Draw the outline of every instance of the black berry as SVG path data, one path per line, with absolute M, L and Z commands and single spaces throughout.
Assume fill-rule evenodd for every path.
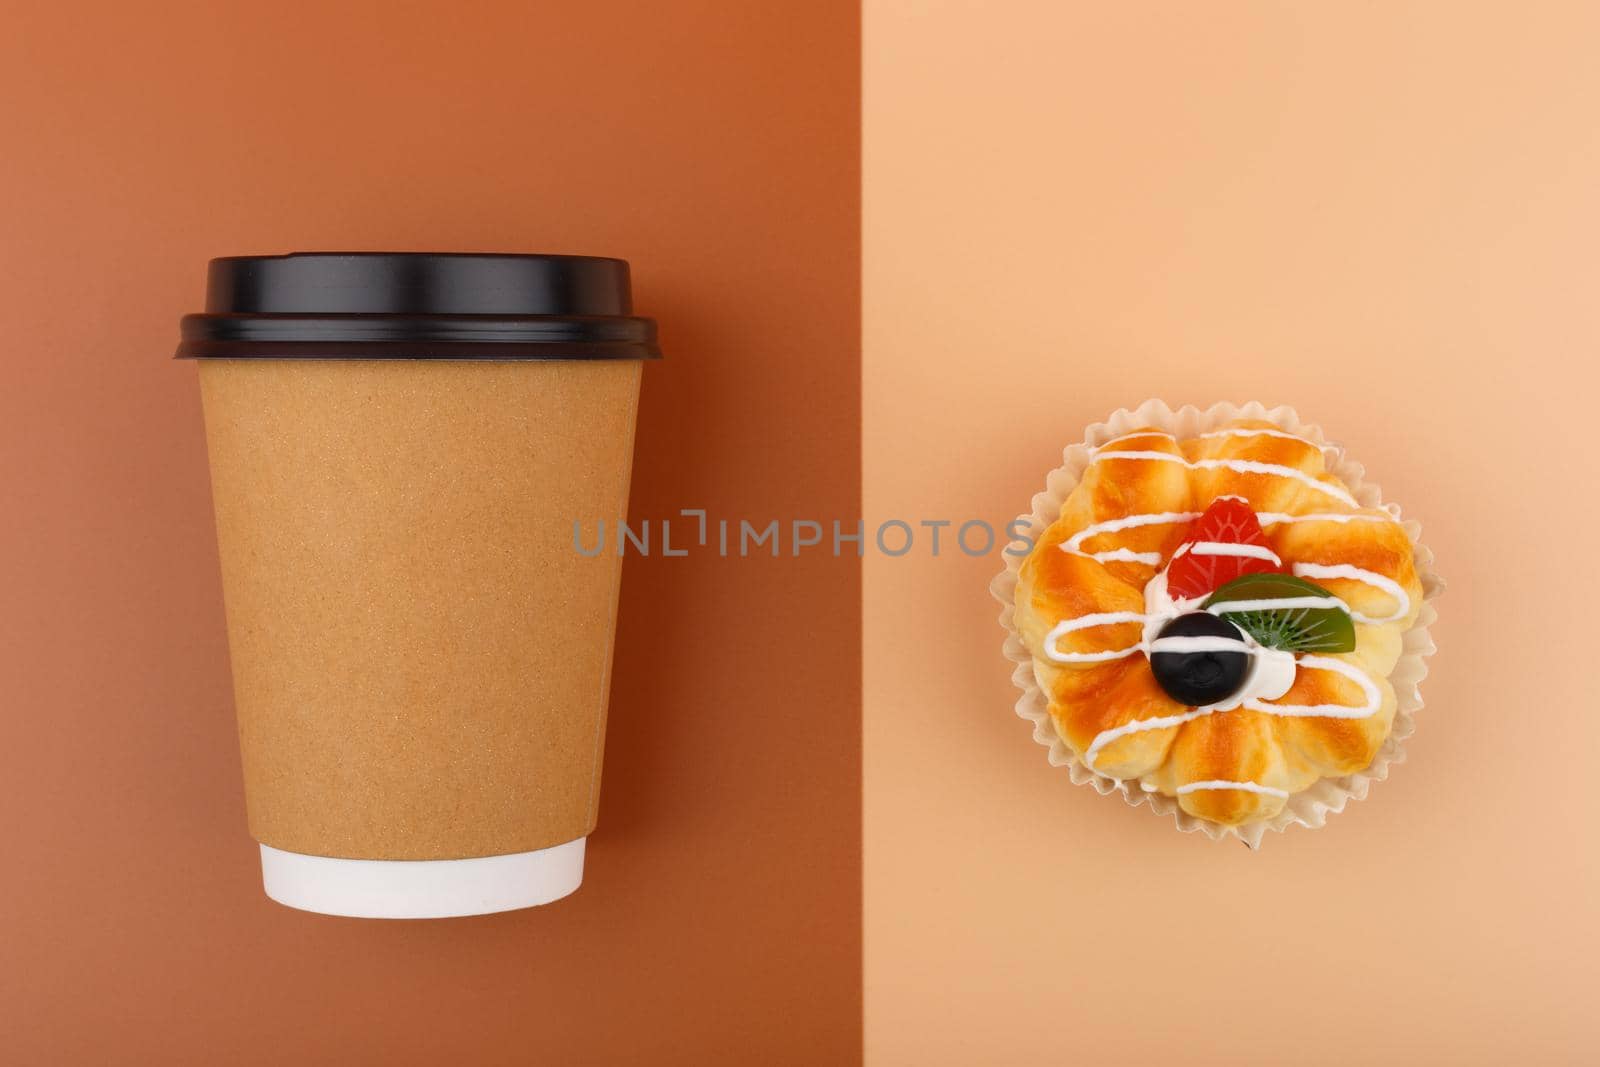
M 1149 657 L 1157 683 L 1175 700 L 1189 706 L 1203 706 L 1218 703 L 1237 693 L 1243 685 L 1251 663 L 1251 653 L 1240 630 L 1227 620 L 1206 612 L 1195 612 L 1173 619 L 1160 630 Z M 1185 651 L 1184 644 L 1206 646 Z M 1168 638 L 1177 639 L 1163 649 L 1163 642 Z

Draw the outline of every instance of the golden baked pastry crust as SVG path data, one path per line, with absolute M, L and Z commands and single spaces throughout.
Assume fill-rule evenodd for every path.
M 1095 772 L 1173 797 L 1193 816 L 1229 826 L 1271 818 L 1296 794 L 1325 777 L 1341 777 L 1367 768 L 1390 732 L 1397 700 L 1388 679 L 1401 654 L 1402 635 L 1416 623 L 1424 599 L 1410 539 L 1390 512 L 1359 507 L 1344 484 L 1326 470 L 1322 447 L 1263 421 L 1239 420 L 1183 442 L 1151 427 L 1125 434 L 1097 448 L 1093 461 L 1020 567 L 1015 595 L 1015 626 L 1028 650 L 1057 732 L 1078 760 Z M 1222 495 L 1244 498 L 1261 518 L 1268 544 L 1280 558 L 1348 604 L 1357 625 L 1354 652 L 1299 657 L 1292 687 L 1261 710 L 1242 706 L 1211 713 L 1179 704 L 1158 685 L 1143 653 L 1065 664 L 1045 654 L 1051 632 L 1059 623 L 1096 614 L 1143 615 L 1146 586 L 1168 563 L 1194 517 Z M 1115 621 L 1054 637 L 1057 652 L 1114 654 L 1140 642 L 1142 621 Z

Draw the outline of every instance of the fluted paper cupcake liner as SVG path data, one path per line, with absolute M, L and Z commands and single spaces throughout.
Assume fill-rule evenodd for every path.
M 1256 401 L 1241 405 L 1218 403 L 1204 410 L 1188 405 L 1175 411 L 1155 398 L 1131 409 L 1122 409 L 1088 429 L 1083 441 L 1065 449 L 1062 464 L 1046 476 L 1045 489 L 1032 498 L 1032 512 L 1018 517 L 1039 533 L 1058 520 L 1064 501 L 1081 480 L 1097 446 L 1142 427 L 1154 427 L 1186 440 L 1237 419 L 1263 420 L 1313 442 L 1322 448 L 1327 470 L 1345 484 L 1362 507 L 1385 510 L 1398 519 L 1410 541 L 1424 599 L 1417 621 L 1403 636 L 1402 654 L 1389 678 L 1396 694 L 1397 706 L 1390 734 L 1367 769 L 1341 778 L 1324 778 L 1304 791 L 1292 795 L 1274 818 L 1233 826 L 1220 825 L 1183 812 L 1175 798 L 1138 789 L 1136 782 L 1118 780 L 1087 768 L 1074 748 L 1059 734 L 1035 674 L 1034 660 L 1014 625 L 1015 590 L 1023 557 L 1006 555 L 1006 568 L 991 582 L 990 590 L 1003 607 L 999 619 L 1006 632 L 1004 655 L 1016 664 L 1012 678 L 1022 693 L 1016 704 L 1016 714 L 1032 723 L 1034 740 L 1048 748 L 1051 765 L 1067 767 L 1072 783 L 1091 786 L 1102 795 L 1118 792 L 1130 806 L 1148 805 L 1157 816 L 1171 816 L 1181 832 L 1201 831 L 1214 840 L 1236 837 L 1255 849 L 1268 831 L 1282 831 L 1293 825 L 1318 828 L 1353 801 L 1362 799 L 1404 759 L 1404 743 L 1415 731 L 1415 714 L 1424 706 L 1419 686 L 1427 673 L 1425 658 L 1437 649 L 1428 631 L 1437 614 L 1431 602 L 1444 590 L 1444 582 L 1433 570 L 1433 555 L 1421 542 L 1421 523 L 1403 518 L 1397 505 L 1383 502 L 1379 486 L 1366 480 L 1363 467 L 1348 457 L 1342 447 L 1328 441 L 1318 426 L 1303 422 L 1292 407 L 1268 408 Z

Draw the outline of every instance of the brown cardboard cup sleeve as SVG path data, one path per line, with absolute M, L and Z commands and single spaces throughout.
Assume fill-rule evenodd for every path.
M 586 839 L 596 824 L 621 561 L 615 552 L 585 553 L 574 529 L 625 518 L 642 362 L 656 356 L 653 322 L 631 316 L 626 263 L 582 257 L 304 254 L 213 261 L 206 314 L 186 318 L 180 356 L 198 359 L 250 831 L 260 845 L 266 894 L 290 906 L 347 916 L 424 917 L 485 913 L 544 903 L 575 891 L 581 880 Z

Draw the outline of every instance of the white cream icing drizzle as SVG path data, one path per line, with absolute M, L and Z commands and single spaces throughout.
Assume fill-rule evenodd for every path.
M 1287 717 L 1323 717 L 1357 719 L 1369 717 L 1377 712 L 1381 706 L 1381 695 L 1377 687 L 1362 670 L 1344 661 L 1317 655 L 1301 654 L 1297 663 L 1297 668 L 1325 670 L 1340 674 L 1355 683 L 1362 690 L 1365 701 L 1360 707 L 1334 704 L 1302 705 L 1274 704 L 1252 698 L 1243 702 L 1244 707 L 1268 714 Z
M 1237 472 L 1279 476 L 1293 479 L 1351 506 L 1360 506 L 1348 492 L 1336 485 L 1319 480 L 1307 472 L 1295 468 L 1252 460 L 1232 458 L 1211 458 L 1191 460 L 1179 454 L 1156 451 L 1110 451 L 1095 453 L 1094 462 L 1109 459 L 1172 462 L 1195 470 L 1225 469 Z
M 1217 636 L 1197 635 L 1199 636 L 1172 636 L 1156 639 L 1148 644 L 1150 654 L 1165 653 L 1186 654 L 1204 652 L 1234 652 L 1239 651 L 1243 642 L 1236 639 Z
M 1187 554 L 1198 556 L 1224 556 L 1242 558 L 1254 558 L 1280 565 L 1282 561 L 1278 555 L 1266 546 L 1205 541 L 1181 544 L 1173 556 L 1174 561 Z
M 1148 437 L 1177 441 L 1175 435 L 1163 431 L 1146 430 L 1122 435 L 1103 444 L 1095 450 L 1094 462 L 1104 459 L 1119 459 L 1176 462 L 1190 469 L 1227 469 L 1242 473 L 1272 474 L 1295 479 L 1352 506 L 1358 506 L 1353 497 L 1339 487 L 1319 480 L 1306 472 L 1286 466 L 1236 458 L 1209 458 L 1192 461 L 1179 454 L 1160 451 L 1132 450 L 1114 450 L 1111 446 Z M 1232 428 L 1199 434 L 1199 438 L 1210 439 L 1225 437 L 1274 437 L 1298 441 L 1313 448 L 1320 448 L 1304 438 L 1286 431 L 1261 428 Z
M 1046 636 L 1044 650 L 1047 657 L 1059 663 L 1084 663 L 1101 662 L 1126 657 L 1140 650 L 1140 645 L 1136 643 L 1121 649 L 1089 652 L 1062 652 L 1057 646 L 1059 639 L 1072 632 L 1109 625 L 1145 622 L 1146 617 L 1143 613 L 1129 612 L 1112 612 L 1108 613 L 1094 613 L 1059 622 Z
M 1152 430 L 1144 430 L 1121 435 L 1111 439 L 1096 447 L 1095 451 L 1103 451 L 1123 442 L 1152 437 L 1176 441 L 1176 437 L 1172 434 L 1164 431 Z
M 1136 514 L 1093 524 L 1078 531 L 1058 546 L 1062 551 L 1100 562 L 1134 562 L 1156 567 L 1161 565 L 1161 555 L 1157 552 L 1136 552 L 1125 547 L 1088 553 L 1082 549 L 1082 544 L 1095 537 L 1142 526 L 1175 524 L 1192 521 L 1200 516 L 1200 512 L 1163 512 Z M 1326 522 L 1345 523 L 1359 521 L 1394 522 L 1393 516 L 1362 513 L 1313 513 L 1301 515 L 1282 513 L 1259 513 L 1257 517 L 1262 527 L 1307 522 Z M 1245 499 L 1232 495 L 1217 499 Z
M 1085 552 L 1081 547 L 1085 541 L 1100 535 L 1114 533 L 1127 529 L 1153 525 L 1179 524 L 1199 518 L 1200 512 L 1162 512 L 1135 515 L 1099 522 L 1080 530 L 1058 546 L 1065 552 L 1102 562 L 1118 561 L 1147 563 L 1152 566 L 1159 566 L 1161 561 L 1160 553 L 1138 553 L 1122 548 L 1097 553 Z
M 1201 439 L 1212 439 L 1232 437 L 1272 437 L 1295 441 L 1313 448 L 1319 448 L 1315 443 L 1295 434 L 1281 430 L 1261 428 L 1228 428 L 1195 435 Z
M 1237 790 L 1282 798 L 1287 798 L 1289 794 L 1284 790 L 1248 781 L 1209 780 L 1189 783 L 1178 787 L 1175 792 L 1178 796 L 1204 790 Z
M 1299 597 L 1268 598 L 1220 601 L 1205 609 L 1210 613 L 1221 615 L 1296 608 L 1313 609 L 1334 607 L 1353 615 L 1350 608 L 1340 598 L 1333 596 L 1308 595 Z
M 1244 640 L 1253 653 L 1253 665 L 1244 687 L 1225 702 L 1172 715 L 1130 722 L 1098 733 L 1082 755 L 1091 770 L 1104 746 L 1135 733 L 1176 727 L 1208 715 L 1239 707 L 1285 717 L 1367 718 L 1381 708 L 1381 692 L 1362 670 L 1341 660 L 1320 656 L 1261 647 L 1246 634 Z M 1199 600 L 1174 600 L 1167 592 L 1164 568 L 1146 584 L 1146 612 L 1098 613 L 1060 622 L 1047 634 L 1044 644 L 1045 657 L 1060 663 L 1104 662 L 1140 653 L 1232 650 L 1239 643 L 1224 638 L 1155 636 L 1168 620 L 1197 607 Z M 1411 605 L 1403 587 L 1385 576 L 1348 565 L 1300 563 L 1291 568 L 1297 576 L 1355 580 L 1394 596 L 1398 608 L 1388 616 L 1373 617 L 1354 611 L 1345 601 L 1333 596 L 1223 602 L 1208 609 L 1216 614 L 1291 607 L 1340 607 L 1359 623 L 1380 624 L 1404 617 Z M 1111 449 L 1111 445 L 1146 437 L 1176 438 L 1162 431 L 1144 431 L 1120 436 L 1099 447 L 1094 458 L 1176 462 L 1190 469 L 1222 469 L 1280 476 L 1300 481 L 1355 508 L 1360 504 L 1346 491 L 1295 468 L 1243 459 L 1205 459 L 1193 461 L 1169 452 Z M 1187 522 L 1199 517 L 1198 512 L 1163 512 L 1132 515 L 1091 524 L 1057 546 L 1065 552 L 1102 562 L 1136 562 L 1159 568 L 1161 553 L 1115 548 L 1091 553 L 1082 546 L 1092 538 L 1139 527 Z M 1364 695 L 1361 705 L 1291 705 L 1270 703 L 1289 691 L 1297 669 L 1332 671 L 1354 682 Z M 1142 640 L 1124 648 L 1091 652 L 1062 652 L 1057 647 L 1058 639 L 1070 633 L 1098 626 L 1142 622 Z M 1266 512 L 1256 516 L 1263 527 L 1306 522 L 1398 521 L 1395 516 L 1359 513 L 1312 513 L 1300 515 Z M 1281 566 L 1281 559 L 1266 547 L 1200 542 L 1179 548 L 1179 552 L 1263 559 Z M 1177 795 L 1212 789 L 1235 789 L 1286 799 L 1287 791 L 1258 783 L 1213 780 L 1179 785 Z M 1260 429 L 1227 429 L 1198 435 L 1203 438 L 1269 436 L 1314 443 L 1284 431 Z M 1145 792 L 1156 788 L 1141 782 Z
M 1249 438 L 1254 437 L 1275 437 L 1298 442 L 1314 448 L 1320 448 L 1316 444 L 1299 435 L 1282 430 L 1265 428 L 1248 428 L 1238 427 L 1205 432 L 1194 436 L 1199 439 L 1213 439 L 1231 437 Z M 1120 442 L 1148 437 L 1157 437 L 1168 440 L 1178 440 L 1174 434 L 1164 431 L 1148 429 L 1122 435 L 1112 439 L 1099 446 L 1103 449 Z
M 1137 720 L 1102 732 L 1095 737 L 1084 754 L 1084 764 L 1093 770 L 1096 756 L 1107 744 L 1134 733 L 1157 729 L 1175 727 L 1205 716 L 1211 714 L 1213 709 L 1207 707 L 1193 709 L 1185 713 L 1142 720 Z
M 1257 516 L 1258 522 L 1264 527 L 1291 523 L 1312 522 L 1325 522 L 1344 523 L 1360 521 L 1387 522 L 1397 521 L 1392 516 L 1363 513 L 1311 513 L 1300 515 L 1292 515 L 1284 513 L 1260 512 Z
M 1345 606 L 1354 621 L 1370 624 L 1381 624 L 1397 620 L 1405 616 L 1410 610 L 1410 598 L 1402 586 L 1386 576 L 1345 564 L 1330 565 L 1313 563 L 1295 563 L 1292 569 L 1294 575 L 1307 578 L 1346 579 L 1363 583 L 1390 595 L 1396 602 L 1396 607 L 1389 615 L 1376 617 L 1366 615 Z

